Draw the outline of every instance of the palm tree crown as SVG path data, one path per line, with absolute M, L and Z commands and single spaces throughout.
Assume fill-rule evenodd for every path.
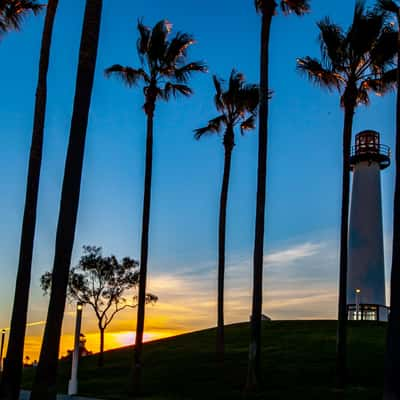
M 308 12 L 310 8 L 310 0 L 280 0 L 279 4 L 282 11 L 285 15 L 292 13 L 294 13 L 299 16 L 304 14 Z M 273 0 L 255 0 L 255 5 L 257 12 L 261 12 L 266 9 L 270 9 L 275 10 L 278 5 L 277 1 Z
M 341 105 L 345 106 L 349 100 L 355 107 L 359 104 L 369 104 L 369 94 L 372 90 L 379 94 L 388 89 L 393 80 L 392 71 L 396 46 L 396 36 L 391 26 L 385 23 L 384 14 L 377 12 L 366 12 L 364 2 L 359 0 L 356 5 L 353 22 L 346 32 L 327 17 L 318 23 L 320 31 L 320 44 L 322 56 L 321 60 L 309 57 L 297 59 L 297 68 L 316 84 L 329 90 L 338 90 L 341 94 Z
M 214 76 L 213 79 L 216 93 L 214 99 L 215 107 L 221 114 L 210 120 L 206 126 L 195 130 L 195 138 L 198 139 L 207 134 L 220 133 L 224 127 L 227 132 L 233 132 L 234 127 L 239 123 L 242 135 L 246 130 L 251 130 L 255 128 L 255 120 L 257 108 L 259 100 L 259 89 L 258 85 L 250 84 L 246 84 L 244 75 L 234 70 L 232 70 L 229 80 L 228 87 L 225 91 L 223 87 L 224 81 Z M 226 145 L 226 134 L 223 141 Z M 234 145 L 233 140 L 232 136 L 232 145 Z
M 32 12 L 36 15 L 45 5 L 38 4 L 36 0 L 29 1 L 27 0 L 0 0 L 0 34 L 7 32 L 11 30 L 19 30 L 24 19 L 29 12 Z
M 130 87 L 137 85 L 140 81 L 144 81 L 144 93 L 146 98 L 145 109 L 147 113 L 149 104 L 154 103 L 157 99 L 168 100 L 171 96 L 176 96 L 179 94 L 189 97 L 192 93 L 192 89 L 186 85 L 192 73 L 197 71 L 202 72 L 206 72 L 206 65 L 202 62 L 194 62 L 186 63 L 187 53 L 187 48 L 195 42 L 191 35 L 178 32 L 170 41 L 169 38 L 172 26 L 168 21 L 162 20 L 155 25 L 152 29 L 146 26 L 140 21 L 138 22 L 139 38 L 137 42 L 137 50 L 141 64 L 141 67 L 137 69 L 116 64 L 106 69 L 105 72 L 106 76 L 115 75 L 122 79 L 124 83 Z

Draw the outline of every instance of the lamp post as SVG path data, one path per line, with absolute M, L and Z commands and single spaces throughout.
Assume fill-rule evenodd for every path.
M 72 359 L 71 376 L 68 386 L 68 395 L 76 395 L 78 391 L 78 371 L 79 355 L 80 335 L 81 331 L 82 311 L 83 307 L 82 303 L 78 303 L 77 306 L 76 319 L 75 330 L 74 347 Z
M 6 330 L 4 329 L 2 329 L 1 341 L 0 350 L 0 371 L 3 371 L 3 352 L 4 348 L 5 336 Z
M 361 291 L 361 289 L 357 288 L 356 290 L 355 288 L 356 305 L 356 320 L 362 319 L 360 318 L 359 317 L 359 307 L 360 303 L 359 298 Z

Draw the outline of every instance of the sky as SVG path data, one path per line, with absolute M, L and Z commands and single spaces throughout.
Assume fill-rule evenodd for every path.
M 145 128 L 142 91 L 138 88 L 128 89 L 118 81 L 104 78 L 104 68 L 116 63 L 136 67 L 139 62 L 136 52 L 137 20 L 142 18 L 145 24 L 152 25 L 166 17 L 173 25 L 173 31 L 191 32 L 196 40 L 189 53 L 190 59 L 206 61 L 209 74 L 195 76 L 191 82 L 195 96 L 156 104 L 148 289 L 159 297 L 158 304 L 147 307 L 146 338 L 151 339 L 214 326 L 216 317 L 217 235 L 219 198 L 223 163 L 223 149 L 220 136 L 207 137 L 195 142 L 192 132 L 214 116 L 212 73 L 226 79 L 233 67 L 242 72 L 250 83 L 258 83 L 260 21 L 251 0 L 203 0 L 201 4 L 183 0 L 121 1 L 104 0 L 104 6 L 96 73 L 88 128 L 81 194 L 72 265 L 77 264 L 83 245 L 102 245 L 104 255 L 139 257 L 144 168 Z M 336 318 L 341 176 L 341 139 L 343 116 L 337 93 L 329 93 L 313 86 L 296 72 L 296 57 L 319 56 L 316 22 L 327 15 L 345 28 L 350 24 L 355 1 L 349 0 L 326 1 L 312 0 L 312 13 L 302 18 L 277 16 L 272 26 L 270 84 L 273 91 L 270 110 L 263 311 L 274 319 Z M 0 219 L 0 327 L 9 327 L 18 255 L 40 44 L 44 15 L 28 18 L 21 31 L 8 34 L 0 42 L 2 93 L 0 148 Z M 48 101 L 29 313 L 25 355 L 37 359 L 49 299 L 43 296 L 39 284 L 41 273 L 51 270 L 62 180 L 72 109 L 84 1 L 61 0 L 56 17 L 48 82 Z M 248 320 L 250 312 L 251 276 L 255 213 L 257 130 L 237 137 L 233 155 L 228 210 L 227 234 L 226 323 Z M 394 147 L 394 95 L 390 94 L 383 98 L 372 95 L 372 103 L 368 108 L 360 107 L 355 115 L 354 130 L 375 129 L 381 133 L 381 142 Z M 130 309 L 117 318 L 106 335 L 106 349 L 133 343 L 136 313 Z M 393 187 L 392 167 L 382 173 L 383 215 L 387 277 L 389 273 Z M 63 327 L 62 354 L 72 346 L 74 306 L 67 304 Z M 86 309 L 83 327 L 89 349 L 95 351 L 99 343 L 94 316 Z

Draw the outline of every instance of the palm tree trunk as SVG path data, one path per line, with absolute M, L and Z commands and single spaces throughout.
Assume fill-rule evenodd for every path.
M 224 139 L 225 156 L 224 163 L 223 179 L 220 198 L 219 230 L 218 245 L 218 287 L 217 310 L 217 338 L 216 347 L 217 359 L 222 362 L 224 358 L 224 294 L 225 255 L 226 233 L 226 218 L 228 193 L 231 165 L 231 160 L 234 143 L 233 130 L 232 128 L 228 128 L 225 134 Z
M 266 192 L 266 181 L 268 133 L 268 116 L 269 106 L 268 102 L 269 80 L 269 48 L 270 32 L 272 21 L 276 6 L 275 0 L 265 2 L 265 4 L 262 14 L 261 49 L 260 70 L 260 99 L 259 122 L 258 162 L 257 179 L 256 218 L 253 263 L 253 287 L 252 310 L 250 325 L 250 338 L 248 371 L 247 375 L 246 390 L 251 391 L 257 388 L 261 382 L 261 326 L 263 286 L 263 262 L 264 240 L 265 214 Z
M 344 125 L 343 132 L 343 155 L 342 178 L 342 198 L 341 221 L 340 255 L 339 286 L 338 316 L 337 335 L 337 355 L 336 364 L 337 384 L 339 388 L 343 388 L 346 383 L 346 359 L 347 347 L 346 343 L 347 337 L 347 297 L 346 299 L 347 285 L 348 241 L 349 205 L 350 183 L 350 156 L 353 120 L 355 108 L 355 104 L 345 105 Z
M 104 363 L 104 339 L 105 329 L 101 327 L 99 327 L 100 335 L 100 350 L 99 354 L 98 365 L 99 367 L 103 367 Z
M 62 323 L 65 305 L 69 271 L 74 240 L 79 199 L 82 170 L 85 142 L 92 91 L 97 53 L 102 7 L 102 0 L 86 0 L 86 6 L 81 39 L 75 95 L 69 142 L 65 167 L 57 231 L 50 300 L 41 351 L 31 396 L 31 400 L 54 400 L 56 396 L 57 361 L 58 357 Z
M 37 85 L 31 148 L 29 161 L 26 193 L 20 247 L 19 260 L 14 299 L 8 348 L 3 371 L 0 392 L 0 399 L 5 400 L 15 400 L 19 398 L 22 370 L 25 333 L 27 318 L 28 304 L 31 274 L 32 259 L 36 221 L 37 204 L 42 157 L 43 142 L 47 96 L 47 77 L 54 21 L 59 0 L 49 0 L 47 8 L 42 38 L 39 65 L 38 81 Z
M 400 394 L 399 376 L 398 374 L 400 362 L 400 345 L 399 341 L 400 333 L 400 93 L 399 89 L 400 81 L 400 30 L 398 35 L 397 82 L 396 124 L 396 147 L 395 154 L 396 160 L 394 204 L 393 217 L 392 267 L 391 272 L 390 305 L 390 311 L 387 338 L 385 360 L 384 389 L 383 400 L 400 400 Z M 400 7 L 398 10 L 398 22 L 400 22 Z
M 147 264 L 148 258 L 148 244 L 150 216 L 151 194 L 152 168 L 153 138 L 153 121 L 155 106 L 155 100 L 146 101 L 145 109 L 147 116 L 147 130 L 146 145 L 145 168 L 144 196 L 143 201 L 142 229 L 141 244 L 140 267 L 138 306 L 134 356 L 133 377 L 131 390 L 129 394 L 134 397 L 138 395 L 141 391 L 142 359 L 144 325 L 146 297 Z

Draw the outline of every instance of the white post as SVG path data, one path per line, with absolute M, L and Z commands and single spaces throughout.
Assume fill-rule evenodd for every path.
M 360 318 L 359 317 L 359 306 L 360 300 L 359 302 L 359 297 L 361 290 L 357 288 L 355 291 L 356 303 L 356 320 L 362 319 Z
M 77 308 L 74 344 L 74 349 L 72 358 L 71 377 L 68 386 L 68 395 L 76 395 L 78 391 L 78 371 L 79 355 L 80 335 L 81 331 L 82 309 L 83 307 L 81 303 L 78 303 Z

